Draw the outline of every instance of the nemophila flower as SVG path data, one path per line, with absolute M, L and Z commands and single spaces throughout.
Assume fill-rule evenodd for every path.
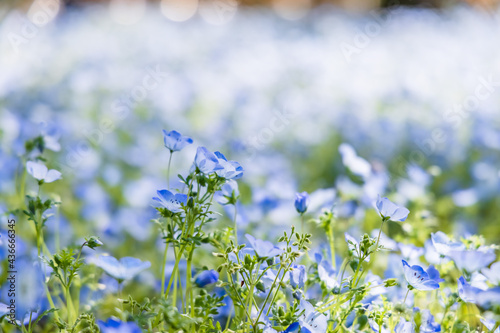
M 219 163 L 219 160 L 215 154 L 211 152 L 205 147 L 198 147 L 197 152 L 195 157 L 194 166 L 202 173 L 206 174 L 210 174 L 216 171 L 224 169 Z
M 4 316 L 10 312 L 10 310 L 7 306 L 6 304 L 2 303 L 0 303 L 0 318 Z
M 322 282 L 324 282 L 328 290 L 331 291 L 335 288 L 340 286 L 339 282 L 337 280 L 337 273 L 329 261 L 325 260 L 322 260 L 318 265 L 318 276 Z
M 438 253 L 442 256 L 446 256 L 451 251 L 460 251 L 465 249 L 465 245 L 461 243 L 457 242 L 453 242 L 444 232 L 439 231 L 435 233 L 431 233 L 431 237 L 432 243 Z
M 220 177 L 227 179 L 238 179 L 242 177 L 244 171 L 242 166 L 238 162 L 234 161 L 228 161 L 224 155 L 218 151 L 214 153 L 218 160 L 219 165 L 222 167 L 221 169 L 216 171 L 216 174 Z
M 483 325 L 492 333 L 500 333 L 500 327 L 498 327 L 493 331 L 492 331 L 496 326 L 496 321 L 493 319 L 489 319 L 481 318 L 480 320 Z
M 284 252 L 283 251 L 283 250 L 276 246 L 272 243 L 268 241 L 264 241 L 259 239 L 257 239 L 252 236 L 248 234 L 244 235 L 248 240 L 251 246 L 254 250 L 257 255 L 262 258 L 269 257 L 274 257 L 279 255 Z
M 338 148 L 341 155 L 343 164 L 354 174 L 362 177 L 366 179 L 371 175 L 371 165 L 364 159 L 358 156 L 356 152 L 352 146 L 343 142 Z
M 441 331 L 441 325 L 435 321 L 434 317 L 428 309 L 426 309 L 421 311 L 421 317 L 419 331 L 423 333 L 436 333 Z
M 306 277 L 306 267 L 303 265 L 294 265 L 291 267 L 292 269 L 289 273 L 289 278 L 291 286 L 295 289 L 298 288 L 303 288 L 305 283 Z
M 27 172 L 41 183 L 50 183 L 59 179 L 61 179 L 62 174 L 58 171 L 54 169 L 49 170 L 44 164 L 38 162 L 28 161 L 26 165 Z
M 149 261 L 144 262 L 139 259 L 131 257 L 124 257 L 119 260 L 111 256 L 101 256 L 95 261 L 95 265 L 103 269 L 107 274 L 116 279 L 120 282 L 133 279 L 137 275 L 144 270 L 150 267 L 151 265 Z
M 123 322 L 116 319 L 111 318 L 104 322 L 100 320 L 97 323 L 102 333 L 141 333 L 142 331 L 138 325 L 134 322 Z
M 300 193 L 296 193 L 295 196 L 295 200 L 294 204 L 296 209 L 298 213 L 302 214 L 306 212 L 310 201 L 309 196 L 307 192 L 304 192 Z
M 240 195 L 237 182 L 233 180 L 228 180 L 223 186 L 222 184 L 221 190 L 216 192 L 214 196 L 214 198 L 219 204 L 224 205 L 231 204 L 235 204 L 237 199 Z
M 495 253 L 491 250 L 484 251 L 476 250 L 468 250 L 464 251 L 452 251 L 447 254 L 452 260 L 456 266 L 459 270 L 464 271 L 471 273 L 482 269 L 486 267 L 496 259 Z
M 218 278 L 219 278 L 219 274 L 217 271 L 213 270 L 206 270 L 200 273 L 199 273 L 195 280 L 196 285 L 199 287 L 204 287 L 213 283 L 217 282 Z
M 323 314 L 319 312 L 315 311 L 314 307 L 308 302 L 304 300 L 300 301 L 299 311 L 303 311 L 299 318 L 299 324 L 301 327 L 301 332 L 320 333 L 326 333 L 328 326 L 327 317 Z
M 417 259 L 424 254 L 424 249 L 416 246 L 412 244 L 408 244 L 398 243 L 398 248 L 400 249 L 401 255 L 401 256 L 407 260 L 413 260 Z
M 476 301 L 476 296 L 479 292 L 483 291 L 482 290 L 476 287 L 471 286 L 465 279 L 462 275 L 458 280 L 458 293 L 460 298 L 465 302 L 475 303 Z
M 381 198 L 379 197 L 376 203 L 376 206 L 379 213 L 384 220 L 388 220 L 396 222 L 400 222 L 405 221 L 409 213 L 409 211 L 407 208 L 398 206 L 385 197 Z
M 415 265 L 411 266 L 404 260 L 402 260 L 405 278 L 409 285 L 415 289 L 420 290 L 432 290 L 440 288 L 439 283 L 443 281 L 443 279 L 440 279 L 439 273 L 433 266 L 429 266 L 427 273 L 420 265 Z
M 282 332 L 284 333 L 298 333 L 300 330 L 300 324 L 297 322 L 293 322 L 295 323 L 290 324 L 285 331 Z
M 482 269 L 482 272 L 485 277 L 489 280 L 489 282 L 495 285 L 500 285 L 500 262 L 495 262 L 489 267 L 491 268 L 486 268 Z
M 413 333 L 415 332 L 415 328 L 413 323 L 409 321 L 407 321 L 403 318 L 401 316 L 400 320 L 396 326 L 395 325 L 394 332 L 397 333 Z
M 153 197 L 153 199 L 161 204 L 165 208 L 173 213 L 178 213 L 183 211 L 182 205 L 186 205 L 187 201 L 187 195 L 179 193 L 174 194 L 165 189 L 157 191 L 158 197 Z
M 169 149 L 172 152 L 179 151 L 181 150 L 188 145 L 192 144 L 193 142 L 192 138 L 185 136 L 182 135 L 178 132 L 174 130 L 168 132 L 165 130 L 163 130 L 165 147 Z
M 475 297 L 476 301 L 476 305 L 477 304 L 483 308 L 488 309 L 493 306 L 499 306 L 500 304 L 500 287 L 494 287 L 477 293 Z

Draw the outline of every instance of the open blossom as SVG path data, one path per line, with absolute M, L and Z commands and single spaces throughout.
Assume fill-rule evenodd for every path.
M 36 179 L 45 183 L 50 183 L 59 179 L 61 179 L 61 173 L 58 171 L 53 169 L 49 170 L 44 164 L 38 162 L 28 161 L 26 165 L 27 172 L 31 175 Z
M 138 274 L 151 266 L 149 261 L 144 262 L 139 259 L 131 257 L 124 257 L 119 260 L 111 256 L 101 256 L 95 261 L 95 265 L 101 268 L 109 275 L 119 281 L 131 280 L 133 278 Z
M 165 147 L 169 149 L 172 152 L 181 150 L 188 145 L 193 143 L 193 142 L 192 138 L 185 136 L 182 135 L 178 132 L 174 130 L 169 132 L 165 130 L 163 130 L 164 138 L 164 143 Z
M 216 171 L 224 169 L 219 163 L 219 160 L 215 154 L 211 152 L 205 147 L 198 147 L 197 152 L 195 157 L 194 166 L 201 172 L 205 174 L 210 174 Z
M 173 213 L 178 213 L 183 211 L 182 206 L 186 204 L 187 200 L 187 195 L 185 194 L 176 193 L 175 195 L 171 192 L 167 190 L 157 190 L 158 197 L 153 197 L 153 199 L 161 204 L 165 208 Z
M 277 247 L 272 243 L 268 241 L 264 241 L 259 239 L 257 239 L 252 236 L 248 234 L 245 235 L 249 242 L 251 246 L 259 257 L 273 257 L 279 255 L 283 252 L 283 250 Z
M 234 161 L 228 161 L 224 155 L 217 151 L 214 153 L 217 158 L 219 164 L 222 168 L 216 171 L 216 174 L 220 177 L 227 179 L 240 179 L 243 175 L 243 168 L 238 162 Z
M 433 266 L 429 266 L 426 272 L 421 266 L 417 265 L 410 266 L 405 260 L 402 260 L 404 273 L 405 278 L 409 285 L 418 290 L 431 290 L 440 288 L 439 283 L 445 281 L 442 279 L 440 279 L 439 273 Z
M 472 273 L 476 271 L 480 270 L 486 267 L 496 259 L 496 256 L 493 250 L 489 249 L 483 250 L 475 250 L 453 251 L 449 252 L 448 256 L 453 260 L 458 269 Z
M 379 197 L 376 203 L 377 209 L 382 218 L 396 222 L 401 222 L 405 221 L 409 213 L 409 211 L 407 208 L 398 206 L 385 197 L 381 198 Z
M 431 239 L 434 246 L 437 252 L 442 256 L 446 256 L 449 252 L 454 251 L 459 251 L 465 249 L 465 245 L 461 243 L 451 241 L 449 237 L 444 233 L 440 231 L 431 234 Z
M 211 284 L 216 283 L 219 278 L 219 274 L 217 271 L 213 270 L 205 270 L 198 274 L 198 275 L 195 280 L 196 285 L 200 287 L 204 287 Z

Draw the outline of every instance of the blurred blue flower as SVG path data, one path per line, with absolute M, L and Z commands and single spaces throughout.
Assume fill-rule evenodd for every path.
M 198 147 L 197 152 L 195 158 L 194 165 L 196 169 L 205 174 L 209 174 L 222 169 L 224 168 L 219 164 L 219 160 L 214 153 L 210 152 L 209 150 L 204 147 Z
M 179 151 L 181 150 L 188 145 L 193 143 L 193 142 L 192 138 L 185 136 L 182 135 L 178 132 L 174 130 L 168 132 L 165 130 L 163 130 L 165 147 L 169 149 L 172 152 Z
M 221 190 L 216 192 L 214 196 L 214 198 L 220 205 L 234 204 L 236 200 L 239 196 L 239 191 L 237 182 L 233 180 L 228 180 L 221 188 Z
M 410 266 L 405 260 L 402 260 L 405 278 L 409 285 L 418 290 L 431 290 L 440 288 L 439 283 L 443 280 L 439 278 L 439 274 L 433 266 L 429 266 L 427 273 L 421 266 L 417 265 Z
M 151 266 L 150 261 L 143 262 L 139 259 L 131 257 L 124 257 L 119 260 L 111 256 L 105 256 L 101 255 L 95 262 L 95 265 L 101 268 L 109 275 L 116 279 L 120 282 L 132 279 L 138 274 Z
M 476 296 L 479 292 L 483 291 L 482 290 L 476 287 L 471 286 L 465 279 L 462 275 L 458 280 L 458 289 L 459 297 L 465 302 L 475 303 L 476 301 Z
M 465 251 L 451 251 L 448 255 L 453 261 L 459 270 L 464 271 L 471 273 L 481 270 L 487 266 L 496 259 L 495 253 L 491 250 L 484 251 L 478 250 L 469 250 Z
M 300 302 L 299 310 L 304 312 L 299 318 L 299 323 L 301 327 L 301 332 L 322 333 L 326 333 L 328 326 L 327 317 L 320 312 L 316 312 L 313 306 L 308 302 L 302 299 Z
M 199 273 L 195 280 L 196 285 L 199 287 L 204 287 L 210 284 L 216 283 L 219 277 L 219 273 L 217 271 L 213 270 L 204 270 L 203 272 Z
M 258 256 L 262 258 L 269 257 L 274 257 L 280 255 L 283 251 L 283 250 L 274 245 L 270 242 L 257 239 L 252 236 L 246 233 L 246 237 L 250 243 L 251 247 L 255 250 L 255 252 Z
M 306 212 L 310 201 L 309 196 L 307 192 L 303 192 L 301 193 L 296 193 L 295 196 L 295 203 L 294 201 L 295 207 L 298 213 L 302 214 Z
M 222 167 L 221 169 L 216 171 L 216 174 L 220 177 L 227 179 L 238 179 L 242 177 L 244 171 L 242 166 L 238 162 L 234 161 L 228 161 L 224 155 L 218 151 L 214 153 L 218 160 L 219 165 Z
M 321 260 L 321 261 L 318 265 L 318 275 L 321 281 L 324 282 L 328 290 L 331 291 L 335 288 L 340 286 L 339 282 L 337 280 L 337 273 L 329 261 L 325 260 Z
M 297 288 L 303 288 L 304 284 L 305 284 L 306 274 L 306 267 L 303 265 L 294 265 L 293 264 L 292 269 L 289 273 L 289 277 L 292 288 L 296 289 Z
M 123 322 L 119 320 L 116 320 L 112 318 L 109 318 L 106 323 L 100 320 L 97 323 L 102 333 L 141 333 L 142 331 L 138 325 L 134 322 Z
M 488 281 L 494 285 L 500 285 L 500 262 L 495 262 L 489 267 L 491 268 L 486 268 L 482 269 L 482 272 L 484 276 L 488 279 Z
M 436 333 L 441 331 L 441 325 L 435 321 L 434 317 L 428 309 L 426 309 L 421 311 L 421 319 L 420 321 L 421 323 L 419 328 L 420 332 L 425 333 Z M 416 308 L 414 308 L 418 310 L 420 309 Z
M 415 332 L 415 328 L 413 323 L 409 321 L 407 321 L 402 317 L 401 316 L 400 320 L 396 326 L 395 325 L 394 332 L 397 333 L 413 333 Z
M 57 180 L 61 178 L 61 173 L 58 171 L 53 169 L 49 170 L 44 164 L 38 162 L 28 161 L 26 165 L 27 172 L 31 175 L 37 180 L 42 181 L 46 183 L 50 183 Z
M 465 249 L 465 245 L 461 243 L 457 242 L 452 242 L 448 236 L 444 233 L 440 231 L 435 233 L 431 233 L 431 237 L 432 243 L 438 253 L 442 256 L 446 256 L 451 251 L 459 251 Z
M 500 287 L 494 287 L 477 293 L 475 297 L 476 299 L 476 304 L 477 304 L 486 309 L 488 309 L 493 306 L 499 306 L 500 304 Z
M 362 177 L 366 179 L 371 175 L 371 166 L 369 162 L 362 158 L 358 156 L 356 152 L 352 146 L 343 142 L 338 149 L 341 155 L 343 164 L 354 174 Z
M 153 197 L 153 199 L 161 204 L 165 208 L 173 213 L 178 213 L 183 211 L 182 206 L 186 204 L 187 200 L 187 194 L 176 193 L 175 195 L 171 192 L 165 189 L 157 191 L 158 197 Z
M 398 206 L 385 197 L 381 198 L 379 197 L 376 203 L 376 206 L 380 215 L 385 219 L 397 222 L 398 221 L 400 222 L 405 221 L 409 213 L 409 211 L 407 208 Z
M 498 327 L 493 331 L 492 331 L 496 326 L 496 321 L 493 319 L 487 319 L 481 318 L 480 320 L 487 329 L 492 333 L 500 333 L 500 327 Z

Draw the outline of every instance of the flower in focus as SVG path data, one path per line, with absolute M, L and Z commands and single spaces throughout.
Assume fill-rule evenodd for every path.
M 27 172 L 31 175 L 41 183 L 50 183 L 59 179 L 61 179 L 61 173 L 58 171 L 53 169 L 49 170 L 44 164 L 32 161 L 28 161 L 26 165 Z
M 178 132 L 174 130 L 169 132 L 165 130 L 163 130 L 164 138 L 164 143 L 165 147 L 169 149 L 172 152 L 179 151 L 181 150 L 188 145 L 193 143 L 193 142 L 192 138 L 185 136 L 182 135 Z
M 464 271 L 471 273 L 478 271 L 486 267 L 497 258 L 493 251 L 469 250 L 466 251 L 453 251 L 449 252 L 448 256 L 452 259 L 456 266 L 459 270 Z
M 295 207 L 298 213 L 302 214 L 306 212 L 310 201 L 309 196 L 307 192 L 304 192 L 300 193 L 296 193 L 295 196 Z
M 200 273 L 199 273 L 195 280 L 196 285 L 200 287 L 204 287 L 210 284 L 216 283 L 219 277 L 219 273 L 217 271 L 213 270 L 206 270 Z
M 176 193 L 175 195 L 171 192 L 167 190 L 157 190 L 158 197 L 153 197 L 153 199 L 161 204 L 165 208 L 173 213 L 178 213 L 183 211 L 182 206 L 186 204 L 187 200 L 187 194 Z
M 99 320 L 97 323 L 102 333 L 141 333 L 142 331 L 138 325 L 134 322 L 124 322 L 111 318 L 104 322 Z
M 381 198 L 379 197 L 376 203 L 376 206 L 380 215 L 386 220 L 390 220 L 396 222 L 401 222 L 405 221 L 409 213 L 409 211 L 407 208 L 398 206 L 385 197 Z
M 444 233 L 440 231 L 435 233 L 431 233 L 431 237 L 432 243 L 438 253 L 442 256 L 446 256 L 451 251 L 459 251 L 465 249 L 465 245 L 461 243 L 457 242 L 452 242 L 448 236 Z
M 443 281 L 443 279 L 440 279 L 439 273 L 433 266 L 429 266 L 427 273 L 421 266 L 417 265 L 410 266 L 405 260 L 402 260 L 405 278 L 409 285 L 418 290 L 431 290 L 440 288 L 439 283 Z
M 270 242 L 257 239 L 252 236 L 246 233 L 246 237 L 250 243 L 250 244 L 258 256 L 262 258 L 269 257 L 273 257 L 279 255 L 283 252 L 283 250 L 277 247 Z
M 214 153 L 210 152 L 207 148 L 203 147 L 198 147 L 197 152 L 195 158 L 194 165 L 196 169 L 205 174 L 209 174 L 222 169 L 224 168 L 219 164 L 219 160 Z
M 243 175 L 243 168 L 238 162 L 234 161 L 228 161 L 224 155 L 217 151 L 214 153 L 218 160 L 219 165 L 222 167 L 221 169 L 216 171 L 218 176 L 227 179 L 240 179 Z
M 95 261 L 95 265 L 103 269 L 106 273 L 120 282 L 133 279 L 137 275 L 144 270 L 150 267 L 151 265 L 149 261 L 143 262 L 139 259 L 131 257 L 124 257 L 119 260 L 111 256 L 101 256 Z

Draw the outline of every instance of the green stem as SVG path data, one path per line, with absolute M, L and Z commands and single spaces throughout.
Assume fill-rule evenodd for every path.
M 382 219 L 382 224 L 380 228 L 377 240 L 376 247 L 377 249 L 378 247 L 378 246 L 381 234 L 385 220 L 385 218 Z
M 235 244 L 237 248 L 238 246 L 238 235 L 237 218 L 237 206 L 235 202 L 234 207 L 234 211 L 235 209 L 234 216 L 234 226 Z
M 336 269 L 336 260 L 335 256 L 334 239 L 334 234 L 333 227 L 331 222 L 330 220 L 329 229 L 329 239 L 331 255 L 331 261 L 333 269 Z
M 170 177 L 171 160 L 172 160 L 173 151 L 170 150 L 169 161 L 168 160 L 167 175 L 167 188 L 170 189 L 169 183 Z
M 407 297 L 409 293 L 410 289 L 408 289 L 403 302 L 405 304 Z
M 161 295 L 164 295 L 165 287 L 165 268 L 167 259 L 168 249 L 168 244 L 169 243 L 165 242 L 165 249 L 163 255 L 162 265 L 161 274 Z

